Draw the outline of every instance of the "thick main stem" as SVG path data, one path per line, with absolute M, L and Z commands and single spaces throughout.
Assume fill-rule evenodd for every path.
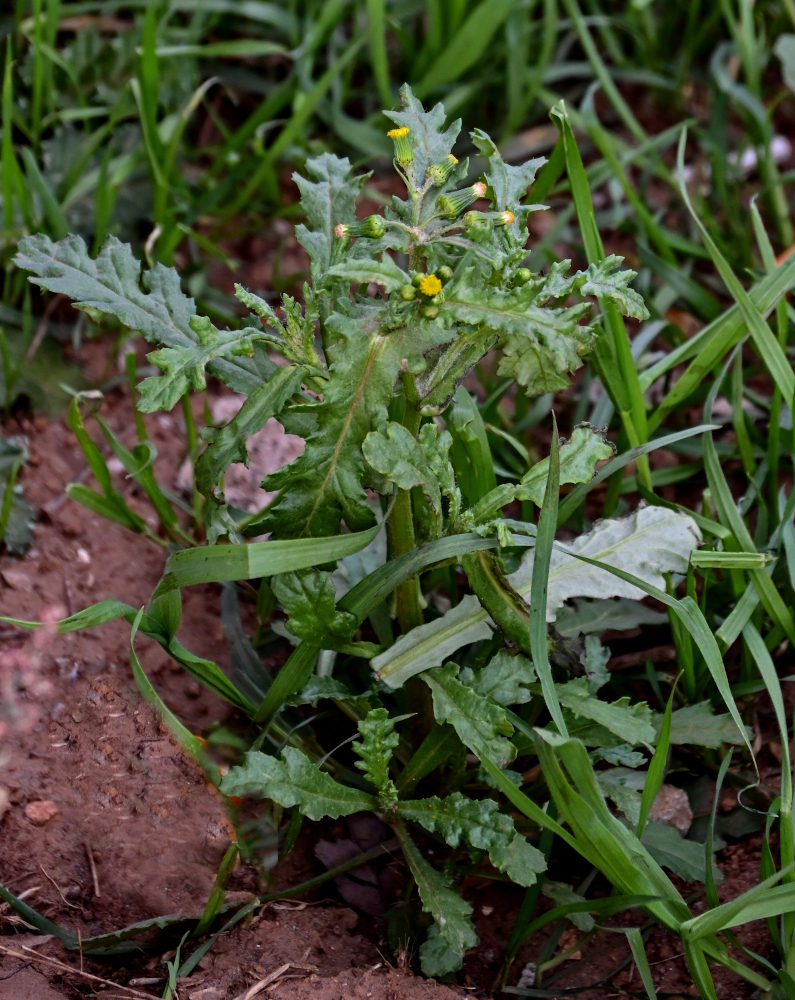
M 390 556 L 394 558 L 414 548 L 416 543 L 415 537 L 412 490 L 398 490 L 387 527 Z M 421 596 L 418 577 L 413 577 L 396 587 L 396 599 L 398 619 L 402 634 L 423 623 Z M 418 433 L 421 419 L 413 375 L 403 373 L 403 392 L 397 403 L 394 416 L 415 439 Z

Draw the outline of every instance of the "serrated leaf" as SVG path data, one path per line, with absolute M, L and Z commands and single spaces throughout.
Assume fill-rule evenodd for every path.
M 144 270 L 133 255 L 130 246 L 110 236 L 95 259 L 91 258 L 82 237 L 71 235 L 55 243 L 42 233 L 22 238 L 14 260 L 17 266 L 35 274 L 31 281 L 50 291 L 68 295 L 76 308 L 110 315 L 127 327 L 142 334 L 149 342 L 177 348 L 194 348 L 200 341 L 189 322 L 196 313 L 194 300 L 182 292 L 177 271 L 159 264 Z M 237 392 L 253 392 L 274 367 L 264 351 L 258 351 L 251 360 L 220 358 L 210 361 L 209 370 Z
M 225 472 L 230 464 L 240 462 L 248 464 L 247 440 L 265 426 L 270 418 L 279 415 L 290 398 L 300 390 L 304 369 L 298 366 L 279 366 L 271 378 L 249 395 L 233 418 L 221 428 L 206 428 L 202 433 L 202 438 L 208 445 L 198 458 L 195 468 L 195 479 L 197 488 L 206 498 L 215 498 L 215 492 L 222 483 Z
M 591 309 L 587 303 L 556 307 L 541 304 L 549 297 L 533 285 L 506 290 L 485 287 L 478 271 L 472 267 L 460 276 L 446 296 L 444 312 L 457 321 L 499 333 L 502 355 L 498 371 L 513 378 L 531 394 L 538 394 L 563 388 L 568 384 L 567 374 L 582 366 L 582 356 L 588 351 L 594 338 L 593 328 L 579 322 Z
M 390 648 L 370 660 L 375 676 L 393 690 L 399 688 L 412 676 L 439 665 L 460 648 L 491 637 L 493 630 L 474 595 L 466 595 L 457 606 L 441 617 L 414 628 L 402 636 Z
M 380 260 L 359 259 L 355 258 L 345 260 L 330 267 L 326 273 L 330 277 L 336 277 L 344 279 L 352 283 L 365 284 L 375 283 L 382 286 L 388 293 L 399 290 L 403 286 L 409 284 L 411 279 L 394 261 L 389 255 L 384 254 Z
M 183 395 L 192 390 L 200 391 L 206 387 L 206 367 L 213 361 L 235 355 L 252 356 L 255 341 L 263 337 L 262 332 L 253 328 L 236 331 L 218 331 L 207 317 L 192 316 L 189 323 L 199 342 L 195 345 L 183 347 L 165 347 L 147 355 L 148 360 L 161 369 L 164 374 L 144 379 L 139 385 L 140 397 L 138 407 L 143 412 L 172 409 Z
M 561 706 L 580 717 L 588 719 L 609 730 L 625 742 L 633 745 L 654 742 L 656 733 L 653 723 L 653 713 L 646 703 L 632 703 L 629 698 L 624 698 L 612 703 L 603 702 L 591 692 L 587 679 L 577 678 L 555 686 Z
M 398 796 L 397 789 L 389 774 L 389 766 L 394 750 L 401 740 L 395 729 L 396 719 L 390 718 L 386 708 L 377 708 L 369 711 L 366 717 L 358 722 L 358 726 L 362 739 L 353 743 L 352 748 L 361 760 L 355 761 L 355 767 L 363 772 L 376 788 L 381 805 L 385 808 L 392 807 L 397 801 Z
M 266 488 L 281 491 L 270 505 L 262 524 L 263 529 L 277 531 L 282 537 L 323 536 L 337 533 L 343 516 L 351 531 L 365 528 L 373 523 L 373 513 L 362 482 L 365 471 L 361 445 L 369 432 L 386 426 L 386 404 L 392 394 L 394 384 L 403 365 L 423 366 L 422 355 L 433 344 L 452 338 L 453 332 L 434 326 L 413 323 L 409 326 L 384 330 L 380 325 L 383 316 L 379 307 L 362 304 L 354 317 L 335 313 L 326 320 L 326 327 L 332 340 L 327 351 L 331 363 L 328 382 L 321 401 L 315 409 L 316 428 L 309 436 L 304 453 L 293 463 L 267 478 Z
M 460 120 L 454 121 L 448 128 L 444 129 L 447 116 L 442 103 L 436 104 L 430 111 L 426 111 L 421 103 L 414 95 L 409 85 L 405 84 L 400 88 L 401 111 L 384 110 L 384 114 L 399 127 L 408 127 L 410 131 L 409 139 L 413 152 L 413 161 L 408 165 L 407 172 L 415 188 L 420 189 L 425 183 L 427 168 L 436 163 L 443 161 L 451 151 L 460 131 L 461 124 Z
M 623 315 L 642 320 L 647 319 L 649 314 L 642 297 L 633 289 L 629 288 L 629 283 L 637 276 L 637 272 L 628 269 L 618 270 L 623 262 L 623 257 L 612 254 L 602 260 L 590 264 L 585 272 L 579 272 L 575 280 L 583 294 L 593 295 L 601 301 L 611 301 Z
M 430 505 L 433 516 L 432 537 L 438 537 L 442 527 L 442 497 L 448 499 L 448 520 L 455 521 L 460 510 L 461 500 L 456 484 L 454 471 L 448 457 L 453 438 L 447 430 L 441 431 L 432 423 L 423 424 L 417 439 L 400 424 L 390 421 L 384 432 L 372 431 L 364 440 L 362 450 L 367 463 L 388 482 L 403 490 L 421 487 Z
M 709 702 L 701 702 L 696 704 L 685 706 L 673 712 L 671 718 L 671 742 L 675 744 L 701 746 L 709 748 L 719 748 L 723 743 L 736 744 L 743 744 L 743 737 L 731 716 L 727 714 L 715 715 Z M 746 733 L 750 739 L 753 735 L 752 730 L 746 726 Z
M 513 821 L 499 810 L 497 803 L 493 799 L 474 800 L 456 792 L 444 798 L 433 796 L 418 800 L 404 800 L 400 802 L 399 811 L 402 817 L 418 823 L 430 831 L 440 834 L 450 846 L 457 847 L 462 841 L 475 849 L 487 851 L 494 867 L 504 872 L 517 884 L 527 886 L 535 884 L 538 875 L 546 869 L 546 861 L 543 855 L 516 831 Z
M 494 701 L 498 704 L 506 707 L 528 703 L 534 695 L 530 688 L 538 679 L 531 661 L 521 654 L 512 655 L 508 650 L 503 648 L 496 653 L 485 667 L 476 673 L 472 673 L 471 681 L 468 674 L 465 679 L 477 693 Z M 466 677 L 462 671 L 462 682 Z
M 513 728 L 508 721 L 505 709 L 474 691 L 456 678 L 458 667 L 453 663 L 423 673 L 423 679 L 431 689 L 436 722 L 449 722 L 456 730 L 462 742 L 480 756 L 486 755 L 500 767 L 506 767 L 516 756 L 516 749 L 506 736 L 512 733 Z
M 645 592 L 602 569 L 582 563 L 569 553 L 577 553 L 630 572 L 651 585 L 665 589 L 665 573 L 686 573 L 690 552 L 699 545 L 701 538 L 697 524 L 688 516 L 665 508 L 647 506 L 626 517 L 604 520 L 571 543 L 555 543 L 551 556 L 548 589 L 547 620 L 554 621 L 557 611 L 569 598 L 580 597 L 604 598 L 616 596 L 640 600 L 645 596 Z M 524 556 L 519 569 L 507 578 L 520 594 L 529 593 L 532 575 L 533 553 L 531 548 Z
M 320 285 L 326 273 L 335 261 L 337 248 L 341 245 L 334 232 L 336 225 L 350 221 L 355 215 L 356 200 L 366 177 L 353 177 L 349 160 L 326 153 L 307 160 L 305 167 L 307 178 L 294 173 L 293 178 L 301 193 L 301 204 L 309 224 L 296 226 L 296 236 L 299 242 L 309 254 L 311 261 L 311 273 L 314 284 Z
M 224 795 L 269 797 L 285 808 L 297 806 L 303 815 L 312 820 L 318 820 L 324 817 L 336 818 L 360 811 L 374 811 L 378 806 L 375 796 L 339 783 L 324 772 L 297 748 L 285 747 L 281 759 L 254 750 L 245 755 L 243 764 L 233 767 L 222 780 L 220 789 Z
M 476 128 L 471 134 L 472 141 L 481 154 L 487 158 L 486 179 L 493 192 L 495 208 L 500 211 L 507 209 L 515 211 L 524 199 L 539 170 L 546 161 L 543 157 L 533 158 L 520 165 L 509 165 L 504 162 L 496 146 L 487 133 Z
M 390 422 L 384 432 L 376 431 L 370 432 L 364 440 L 362 448 L 364 456 L 369 465 L 389 482 L 403 491 L 421 486 L 434 512 L 441 515 L 441 488 L 420 442 L 401 424 Z M 444 431 L 449 448 L 450 434 Z
M 334 649 L 349 642 L 358 625 L 357 618 L 348 612 L 337 610 L 334 587 L 329 574 L 314 570 L 304 570 L 279 575 L 273 578 L 272 587 L 275 595 L 288 615 L 287 628 L 297 638 L 310 641 L 323 648 Z
M 417 885 L 423 910 L 431 915 L 434 922 L 427 939 L 419 949 L 423 973 L 430 976 L 443 976 L 455 971 L 462 965 L 464 952 L 479 942 L 470 918 L 472 910 L 469 904 L 451 888 L 451 880 L 431 866 L 422 856 L 406 833 L 401 839 L 404 854 Z
M 439 412 L 446 408 L 457 387 L 465 377 L 496 343 L 498 336 L 496 332 L 487 328 L 474 330 L 463 328 L 457 335 L 454 341 L 442 350 L 433 351 L 426 355 L 427 369 L 416 378 L 417 392 L 423 406 Z
M 603 435 L 587 425 L 580 425 L 575 428 L 570 439 L 560 446 L 560 484 L 573 484 L 590 482 L 594 475 L 599 462 L 612 458 L 615 448 L 606 441 Z M 521 479 L 521 486 L 517 493 L 517 499 L 524 500 L 528 499 L 541 506 L 545 491 L 549 467 L 549 457 L 532 467 Z

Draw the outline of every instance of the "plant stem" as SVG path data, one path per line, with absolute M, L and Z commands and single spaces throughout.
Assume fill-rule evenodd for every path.
M 393 507 L 387 526 L 390 554 L 393 559 L 413 549 L 416 545 L 412 491 L 399 489 Z M 401 630 L 404 633 L 423 623 L 421 596 L 418 577 L 413 577 L 396 587 L 397 614 Z M 416 439 L 421 421 L 414 377 L 405 371 L 402 376 L 403 394 L 396 402 L 395 417 Z

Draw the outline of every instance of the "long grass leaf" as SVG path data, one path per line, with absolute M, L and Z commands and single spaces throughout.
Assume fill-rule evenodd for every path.
M 548 654 L 547 613 L 547 596 L 550 561 L 556 532 L 560 481 L 560 463 L 557 427 L 553 417 L 553 435 L 551 443 L 548 473 L 544 496 L 538 523 L 530 595 L 529 638 L 533 663 L 539 677 L 545 704 L 560 734 L 565 737 L 568 732 L 557 695 Z

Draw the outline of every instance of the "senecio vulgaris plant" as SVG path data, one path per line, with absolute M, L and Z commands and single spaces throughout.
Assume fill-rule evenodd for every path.
M 158 346 L 149 358 L 162 372 L 140 382 L 140 410 L 171 409 L 187 392 L 204 389 L 208 372 L 248 398 L 227 426 L 206 429 L 195 469 L 196 487 L 204 497 L 207 544 L 174 552 L 146 612 L 109 600 L 62 623 L 77 628 L 122 615 L 260 727 L 255 746 L 223 778 L 196 741 L 161 705 L 176 733 L 227 795 L 260 795 L 314 820 L 373 810 L 393 829 L 416 885 L 428 932 L 419 952 L 424 972 L 440 976 L 456 970 L 476 938 L 468 904 L 416 845 L 415 827 L 490 864 L 518 885 L 533 886 L 543 874 L 547 861 L 530 836 L 545 826 L 598 866 L 630 900 L 678 930 L 689 917 L 688 907 L 640 838 L 662 773 L 659 762 L 643 793 L 620 775 L 644 766 L 661 724 L 647 706 L 599 698 L 608 680 L 606 657 L 586 609 L 563 607 L 570 598 L 618 598 L 623 621 L 634 624 L 650 613 L 637 599 L 651 592 L 685 614 L 665 591 L 665 573 L 683 571 L 700 535 L 691 519 L 655 506 L 598 526 L 571 545 L 553 547 L 560 483 L 587 483 L 613 450 L 594 429 L 582 426 L 517 481 L 497 480 L 484 423 L 463 379 L 490 350 L 498 352 L 498 372 L 530 397 L 564 388 L 599 336 L 599 308 L 606 303 L 639 320 L 647 313 L 618 257 L 610 256 L 574 274 L 565 260 L 538 274 L 526 266 L 529 216 L 541 207 L 525 201 L 542 159 L 507 165 L 485 131 L 470 133 L 485 169 L 475 181 L 453 151 L 461 123 L 447 125 L 441 104 L 428 112 L 405 86 L 400 111 L 389 111 L 395 166 L 407 189 L 380 213 L 357 219 L 357 201 L 367 177 L 353 175 L 348 161 L 328 154 L 309 160 L 297 183 L 306 220 L 296 232 L 312 263 L 301 304 L 284 295 L 280 314 L 263 298 L 238 286 L 236 295 L 252 314 L 243 330 L 218 330 L 180 290 L 177 274 L 159 264 L 143 272 L 128 248 L 111 239 L 94 261 L 76 236 L 54 243 L 41 234 L 23 239 L 17 259 L 42 287 L 69 295 L 78 307 L 111 315 Z M 278 673 L 237 683 L 177 641 L 181 587 L 199 581 L 259 580 L 258 608 L 279 607 L 294 649 Z M 300 457 L 265 480 L 275 499 L 258 513 L 244 514 L 227 505 L 222 484 L 229 463 L 247 459 L 246 441 L 273 416 L 306 443 Z M 291 712 L 329 699 L 357 737 L 346 762 L 292 728 Z M 425 591 L 423 572 L 457 564 L 467 578 L 466 597 Z M 537 764 L 565 827 L 522 790 L 522 774 Z M 692 935 L 688 953 L 704 981 L 704 953 L 723 961 L 725 948 Z M 537 525 L 509 519 L 503 510 L 515 500 L 531 501 L 541 510 Z M 568 675 L 571 646 L 548 634 L 548 621 L 560 630 L 566 613 L 580 676 Z M 103 493 L 78 498 L 123 519 L 108 479 Z M 156 699 L 131 647 L 135 675 L 148 698 Z M 607 793 L 628 818 L 624 823 L 604 803 Z M 730 718 L 719 739 L 740 741 Z M 523 814 L 521 829 L 507 811 L 506 800 Z

